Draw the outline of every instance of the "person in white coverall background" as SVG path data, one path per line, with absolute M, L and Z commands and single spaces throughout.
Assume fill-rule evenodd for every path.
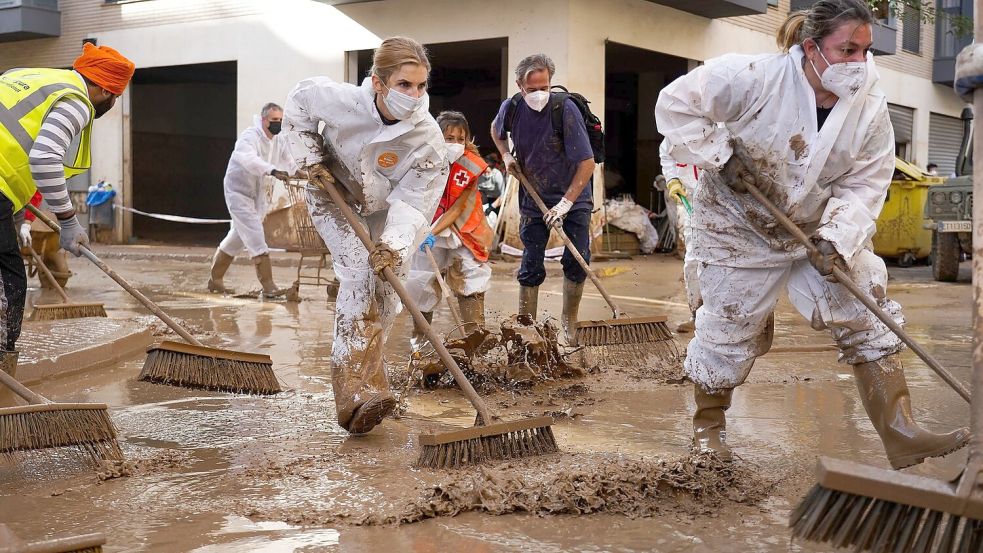
M 243 132 L 236 142 L 224 180 L 224 194 L 232 222 L 229 233 L 221 242 L 214 254 L 208 286 L 209 292 L 225 294 L 234 292 L 225 286 L 222 279 L 236 256 L 245 250 L 255 265 L 257 277 L 262 287 L 261 296 L 268 298 L 283 296 L 287 290 L 279 288 L 273 280 L 272 265 L 262 223 L 266 210 L 267 196 L 263 186 L 264 177 L 269 175 L 284 181 L 289 180 L 289 175 L 296 172 L 296 167 L 286 148 L 275 138 L 281 129 L 283 114 L 282 108 L 274 103 L 267 103 L 262 109 L 259 117 L 254 118 L 254 124 Z
M 894 468 L 913 465 L 965 446 L 970 435 L 966 428 L 942 435 L 922 430 L 912 418 L 910 398 L 899 354 L 902 342 L 841 285 L 830 280 L 834 264 L 847 271 L 862 289 L 870 291 L 880 306 L 902 324 L 901 306 L 886 296 L 887 276 L 885 265 L 869 248 L 876 218 L 882 208 L 894 169 L 894 139 L 884 94 L 876 85 L 878 74 L 871 54 L 873 16 L 864 0 L 819 0 L 808 11 L 791 13 L 779 31 L 778 42 L 785 53 L 753 56 L 725 55 L 673 82 L 661 92 L 656 108 L 657 129 L 671 142 L 671 158 L 702 169 L 693 197 L 691 252 L 699 264 L 698 276 L 703 302 L 697 313 L 695 338 L 689 344 L 685 367 L 695 386 L 694 443 L 697 448 L 715 450 L 723 459 L 732 456 L 725 440 L 725 410 L 730 406 L 733 389 L 744 382 L 756 358 L 769 350 L 772 341 L 767 322 L 783 289 L 816 330 L 829 329 L 840 351 L 839 361 L 852 365 L 861 400 Z M 746 191 L 745 182 L 755 184 L 813 239 L 820 253 L 811 257 Z M 755 165 L 747 168 L 731 153 L 734 140 L 742 140 Z
M 379 276 L 386 266 L 405 276 L 405 263 L 429 232 L 431 221 L 448 176 L 448 162 L 443 136 L 428 109 L 427 83 L 430 67 L 427 53 L 419 43 L 406 37 L 387 38 L 374 53 L 372 69 L 360 86 L 335 82 L 325 76 L 302 80 L 289 95 L 284 116 L 284 134 L 295 160 L 309 173 L 308 206 L 314 223 L 331 253 L 334 271 L 339 281 L 331 358 L 332 380 L 338 423 L 352 434 L 366 433 L 382 421 L 395 406 L 384 364 L 383 346 L 401 305 L 394 289 Z M 322 187 L 337 181 L 337 187 L 376 243 L 371 252 L 366 249 Z M 318 125 L 324 122 L 323 134 L 318 132 Z
M 666 180 L 666 187 L 671 197 L 676 201 L 677 215 L 676 219 L 679 223 L 677 231 L 683 236 L 684 247 L 689 244 L 692 234 L 689 214 L 682 203 L 681 196 L 689 198 L 693 195 L 699 176 L 699 171 L 695 166 L 678 163 L 669 154 L 671 147 L 669 140 L 664 138 L 659 149 L 662 173 Z M 693 332 L 695 328 L 695 314 L 702 302 L 700 295 L 697 268 L 698 264 L 693 255 L 689 254 L 690 248 L 686 247 L 684 254 L 683 276 L 687 297 L 687 301 L 691 314 L 690 320 L 679 325 L 676 330 L 682 333 Z

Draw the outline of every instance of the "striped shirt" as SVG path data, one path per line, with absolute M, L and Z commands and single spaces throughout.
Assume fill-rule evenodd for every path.
M 29 164 L 33 179 L 39 191 L 53 213 L 62 213 L 71 211 L 73 207 L 68 193 L 64 170 L 66 154 L 73 142 L 80 134 L 90 120 L 90 109 L 85 103 L 77 98 L 66 96 L 55 103 L 43 122 L 38 135 L 29 154 Z

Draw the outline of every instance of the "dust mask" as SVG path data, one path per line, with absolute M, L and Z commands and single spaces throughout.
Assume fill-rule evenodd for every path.
M 388 90 L 388 94 L 384 96 L 383 101 L 392 116 L 398 120 L 405 120 L 427 103 L 427 95 L 423 94 L 418 98 L 414 98 L 408 95 L 392 89 L 383 82 L 383 86 Z
M 448 159 L 450 162 L 454 162 L 464 155 L 465 148 L 464 144 L 452 143 L 445 144 L 448 154 Z
M 820 76 L 822 88 L 843 99 L 849 99 L 857 93 L 867 80 L 867 62 L 847 62 L 831 64 L 825 57 L 817 42 L 817 50 L 827 65 L 826 70 L 820 75 L 814 64 L 810 61 L 814 70 Z
M 530 108 L 537 112 L 542 111 L 549 101 L 550 92 L 546 91 L 535 91 L 527 94 L 524 97 L 525 101 Z

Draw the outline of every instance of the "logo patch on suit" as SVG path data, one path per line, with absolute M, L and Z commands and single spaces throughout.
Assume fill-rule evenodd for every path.
M 399 157 L 396 153 L 392 152 L 384 152 L 378 157 L 377 162 L 380 167 L 385 168 L 390 168 L 396 165 L 399 161 Z

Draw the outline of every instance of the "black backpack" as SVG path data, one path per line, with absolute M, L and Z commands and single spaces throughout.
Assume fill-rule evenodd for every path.
M 595 163 L 603 163 L 605 159 L 604 135 L 601 121 L 589 108 L 589 101 L 582 95 L 575 92 L 571 93 L 564 86 L 554 84 L 551 88 L 551 93 L 548 108 L 551 112 L 552 127 L 562 144 L 563 134 L 563 109 L 566 99 L 572 100 L 582 114 L 594 157 Z M 505 132 L 511 132 L 518 105 L 523 100 L 522 93 L 516 93 L 511 99 L 505 115 Z M 552 92 L 558 88 L 561 92 Z

